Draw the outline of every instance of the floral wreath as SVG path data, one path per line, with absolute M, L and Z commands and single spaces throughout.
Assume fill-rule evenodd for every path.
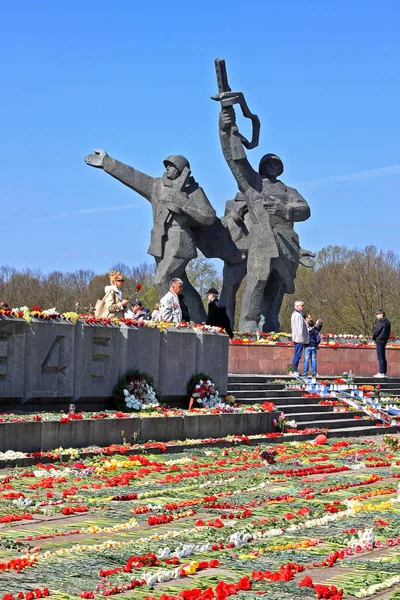
M 223 401 L 223 399 L 216 388 L 214 383 L 210 377 L 203 373 L 199 373 L 192 376 L 187 385 L 187 397 L 189 401 L 189 408 L 191 408 L 194 402 L 202 408 L 214 408 L 218 407 L 222 408 L 226 406 Z
M 153 378 L 147 373 L 136 370 L 128 373 L 121 377 L 113 392 L 113 396 L 117 409 L 124 411 L 138 411 L 148 409 L 152 409 L 159 405 L 154 387 Z

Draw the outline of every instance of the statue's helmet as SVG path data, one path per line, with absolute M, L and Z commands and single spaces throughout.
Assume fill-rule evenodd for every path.
M 189 162 L 184 156 L 180 155 L 171 155 L 163 161 L 164 165 L 167 166 L 167 164 L 171 164 L 175 166 L 181 174 L 185 167 L 187 167 L 190 171 L 190 166 Z
M 284 169 L 283 163 L 279 156 L 276 155 L 271 153 L 268 153 L 263 156 L 260 161 L 259 166 L 259 173 L 261 174 L 263 170 L 264 165 L 268 164 L 269 163 L 274 162 L 279 164 L 279 172 L 277 176 L 281 175 L 283 173 Z

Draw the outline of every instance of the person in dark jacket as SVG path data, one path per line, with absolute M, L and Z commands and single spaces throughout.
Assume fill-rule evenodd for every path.
M 322 319 L 318 319 L 315 324 L 310 314 L 307 314 L 305 320 L 308 328 L 309 338 L 309 343 L 305 345 L 304 372 L 304 377 L 308 376 L 308 371 L 310 359 L 311 359 L 312 373 L 313 378 L 318 376 L 317 369 L 317 352 L 321 338 L 319 334 L 323 323 Z
M 208 295 L 208 315 L 206 323 L 208 325 L 220 327 L 224 329 L 231 339 L 234 338 L 229 318 L 227 314 L 225 305 L 218 298 L 219 294 L 217 288 L 210 288 L 207 293 Z
M 178 296 L 179 303 L 182 313 L 182 321 L 189 323 L 191 321 L 189 308 L 186 302 L 186 298 L 185 297 L 181 292 Z
M 376 348 L 379 367 L 379 372 L 373 377 L 380 378 L 387 378 L 387 364 L 385 350 L 386 352 L 386 345 L 389 339 L 391 327 L 390 321 L 386 318 L 384 310 L 380 309 L 376 312 L 377 323 L 375 324 L 372 337 L 376 344 Z

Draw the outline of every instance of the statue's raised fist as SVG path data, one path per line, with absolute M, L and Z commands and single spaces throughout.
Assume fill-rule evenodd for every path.
M 94 151 L 94 153 L 88 154 L 85 158 L 85 162 L 89 165 L 98 168 L 104 168 L 104 163 L 105 159 L 108 155 L 107 154 L 104 150 L 100 149 Z
M 226 129 L 230 127 L 236 123 L 236 118 L 234 109 L 231 107 L 227 107 L 222 110 L 220 114 L 221 124 L 224 129 Z

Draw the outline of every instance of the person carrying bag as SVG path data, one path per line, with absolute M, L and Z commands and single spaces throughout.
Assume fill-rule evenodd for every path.
M 95 318 L 124 318 L 125 313 L 125 309 L 130 300 L 126 299 L 123 299 L 122 290 L 122 286 L 124 282 L 124 278 L 122 274 L 113 270 L 111 270 L 109 274 L 110 280 L 110 285 L 105 287 L 105 294 L 102 300 L 97 300 L 95 307 Z

